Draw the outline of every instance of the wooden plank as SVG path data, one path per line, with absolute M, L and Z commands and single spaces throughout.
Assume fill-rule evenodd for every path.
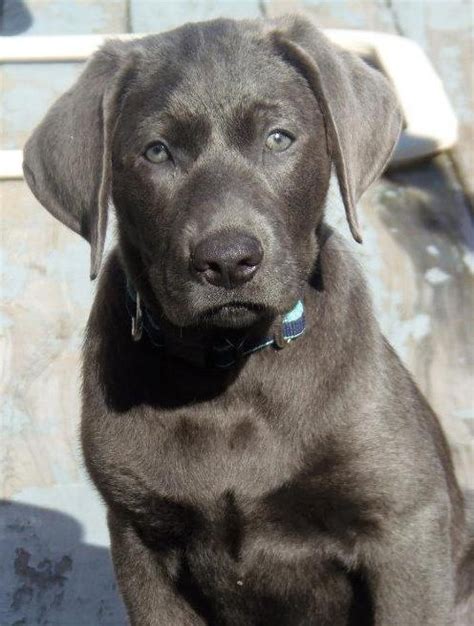
M 172 29 L 184 23 L 214 19 L 220 17 L 225 17 L 239 19 L 261 17 L 260 0 L 243 0 L 236 2 L 229 0 L 175 0 L 171 3 L 167 0 L 130 0 L 131 31 L 149 33 Z
M 313 19 L 315 24 L 322 28 L 344 28 L 370 30 L 377 30 L 389 33 L 396 33 L 394 21 L 389 9 L 382 0 L 299 0 L 263 0 L 263 11 L 269 18 L 294 13 L 303 14 Z
M 5 0 L 0 8 L 0 35 L 37 35 L 112 33 L 127 32 L 127 0 Z
M 3 122 L 0 126 L 0 146 L 1 150 L 12 149 L 20 149 L 33 129 L 41 120 L 52 103 L 72 85 L 83 69 L 83 63 L 24 63 L 22 64 L 4 64 L 0 69 L 0 118 Z
M 403 0 L 393 0 L 391 4 L 394 18 L 401 33 L 416 40 L 426 52 L 440 75 L 457 115 L 459 123 L 459 142 L 453 154 L 462 182 L 471 203 L 474 198 L 474 9 L 472 3 L 461 0 L 443 0 L 435 2 L 407 2 Z
M 8 466 L 2 476 L 2 496 L 9 497 L 25 487 L 52 485 L 59 480 L 78 480 L 77 458 L 74 452 L 79 406 L 79 347 L 92 296 L 92 286 L 88 279 L 88 245 L 53 218 L 37 203 L 23 181 L 0 183 L 2 233 L 1 237 L 2 333 L 4 364 L 0 381 L 0 393 L 4 401 L 2 415 L 3 446 L 9 460 Z

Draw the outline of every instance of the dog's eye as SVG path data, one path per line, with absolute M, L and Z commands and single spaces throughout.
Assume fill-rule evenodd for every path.
M 166 146 L 161 142 L 157 142 L 148 148 L 145 153 L 145 157 L 152 163 L 162 163 L 166 161 L 170 158 L 169 152 Z
M 289 135 L 283 131 L 278 130 L 271 133 L 267 138 L 265 144 L 268 149 L 273 152 L 282 152 L 289 148 L 289 147 L 293 142 L 293 138 Z

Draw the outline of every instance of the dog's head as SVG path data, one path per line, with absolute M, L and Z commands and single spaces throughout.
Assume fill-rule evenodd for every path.
M 27 182 L 41 203 L 65 224 L 85 237 L 91 243 L 91 277 L 97 275 L 102 257 L 109 205 L 116 211 L 122 257 L 130 277 L 152 306 L 157 306 L 172 323 L 183 326 L 206 323 L 223 326 L 241 326 L 288 311 L 299 297 L 318 252 L 317 228 L 320 223 L 332 165 L 336 171 L 350 229 L 356 241 L 361 239 L 355 209 L 357 199 L 387 164 L 400 130 L 400 117 L 392 91 L 383 76 L 352 55 L 334 46 L 306 20 L 298 18 L 276 22 L 238 22 L 223 20 L 185 26 L 174 31 L 129 42 L 110 42 L 93 56 L 77 83 L 52 107 L 25 147 L 24 169 Z

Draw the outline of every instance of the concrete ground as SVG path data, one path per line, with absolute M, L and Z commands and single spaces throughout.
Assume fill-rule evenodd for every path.
M 469 1 L 345 0 L 248 0 L 239 2 L 210 0 L 6 0 L 0 3 L 0 35 L 154 32 L 169 29 L 182 23 L 221 16 L 246 17 L 305 11 L 322 27 L 370 29 L 407 35 L 421 43 L 440 74 L 460 122 L 460 143 L 453 152 L 384 177 L 365 194 L 360 209 L 366 245 L 355 248 L 370 281 L 380 324 L 440 416 L 453 451 L 459 480 L 466 490 L 474 487 L 473 341 L 472 334 L 474 255 L 474 232 L 472 219 L 474 114 L 472 5 Z M 112 574 L 103 507 L 84 473 L 78 442 L 79 398 L 79 351 L 94 287 L 88 280 L 88 245 L 48 215 L 36 202 L 23 181 L 0 182 L 1 364 L 0 480 L 0 626 L 40 625 L 61 626 L 122 626 L 127 623 Z M 82 64 L 56 63 L 52 64 L 7 64 L 0 68 L 0 149 L 19 149 L 50 103 L 74 81 Z M 332 196 L 330 220 L 347 234 L 336 192 Z

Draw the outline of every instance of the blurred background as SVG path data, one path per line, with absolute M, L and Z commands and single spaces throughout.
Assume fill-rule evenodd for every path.
M 380 325 L 440 417 L 452 448 L 459 480 L 464 490 L 474 489 L 473 323 L 474 234 L 472 208 L 474 193 L 474 139 L 473 6 L 470 1 L 388 0 L 239 0 L 0 0 L 0 50 L 12 40 L 35 35 L 72 35 L 162 32 L 179 24 L 222 16 L 240 18 L 303 12 L 323 28 L 361 29 L 406 36 L 416 41 L 426 53 L 442 81 L 459 123 L 459 139 L 455 148 L 431 158 L 390 171 L 367 192 L 359 205 L 365 245 L 354 248 L 369 279 Z M 84 472 L 78 440 L 80 372 L 80 346 L 95 286 L 88 281 L 89 246 L 42 209 L 21 179 L 0 177 L 0 297 L 1 374 L 0 463 L 0 626 L 47 625 L 62 626 L 120 626 L 127 624 L 112 574 L 103 508 Z M 18 150 L 54 100 L 71 85 L 83 67 L 83 62 L 6 62 L 0 68 L 0 150 Z M 328 204 L 328 219 L 348 237 L 337 192 L 332 189 Z

